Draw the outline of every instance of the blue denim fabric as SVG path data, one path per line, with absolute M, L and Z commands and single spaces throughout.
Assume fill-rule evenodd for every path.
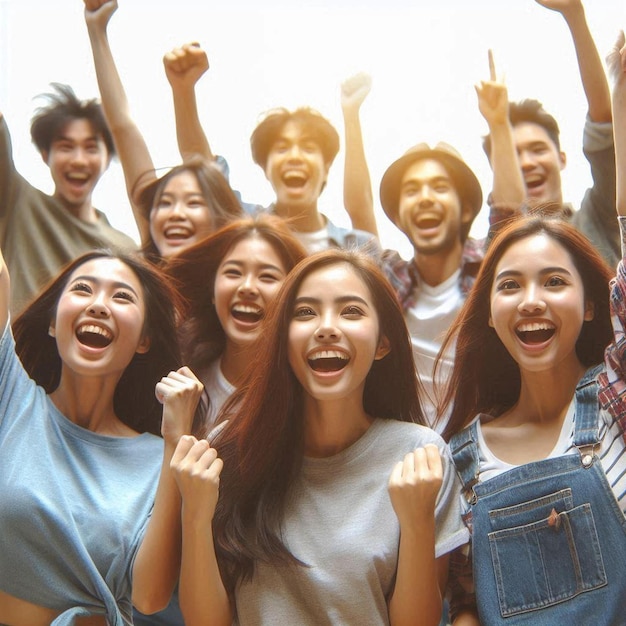
M 451 439 L 450 445 L 455 463 L 471 502 L 473 529 L 472 540 L 473 572 L 479 616 L 482 626 L 522 624 L 537 626 L 564 624 L 575 626 L 586 624 L 613 626 L 626 624 L 626 522 L 592 447 L 598 440 L 597 368 L 587 372 L 576 389 L 574 442 L 580 453 L 525 464 L 484 482 L 477 482 L 478 470 L 477 428 L 475 423 Z

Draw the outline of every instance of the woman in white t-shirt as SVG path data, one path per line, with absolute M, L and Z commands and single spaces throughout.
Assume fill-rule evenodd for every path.
M 424 424 L 408 332 L 392 288 L 373 261 L 357 251 L 328 250 L 308 257 L 291 271 L 274 302 L 254 351 L 244 384 L 223 410 L 224 425 L 211 441 L 197 441 L 172 461 L 183 498 L 183 555 L 180 585 L 181 608 L 188 624 L 258 624 L 439 624 L 450 552 L 468 539 L 460 517 L 459 485 L 443 440 Z

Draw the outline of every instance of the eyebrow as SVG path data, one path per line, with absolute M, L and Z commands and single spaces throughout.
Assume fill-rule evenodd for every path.
M 282 273 L 286 273 L 284 269 L 271 263 L 263 263 L 258 266 L 262 269 L 273 269 L 277 271 Z M 234 265 L 238 267 L 244 267 L 244 262 L 233 259 L 234 260 L 228 260 L 224 262 L 223 266 L 225 267 L 229 265 Z
M 418 185 L 422 185 L 426 183 L 433 184 L 444 182 L 448 184 L 452 184 L 452 178 L 445 176 L 437 176 L 429 178 L 419 178 L 417 177 L 411 178 L 402 183 L 402 188 L 407 187 Z
M 571 272 L 567 269 L 559 266 L 550 267 L 542 268 L 539 273 L 542 275 L 552 273 L 562 273 L 571 276 Z M 495 279 L 498 280 L 504 277 L 510 276 L 517 277 L 523 275 L 523 271 L 513 270 L 506 270 L 506 269 L 496 275 Z
M 359 296 L 355 295 L 345 295 L 334 299 L 333 301 L 341 304 L 351 302 L 357 302 L 361 303 L 369 308 L 369 303 L 364 299 Z M 300 296 L 295 299 L 295 304 L 306 303 L 315 304 L 319 304 L 323 301 L 321 299 L 309 296 Z
M 80 275 L 71 280 L 70 284 L 74 283 L 81 280 L 93 283 L 100 284 L 104 282 L 94 277 L 87 275 Z M 115 288 L 121 288 L 126 289 L 130 291 L 137 296 L 138 295 L 135 289 L 130 285 L 122 281 L 116 281 L 111 284 Z

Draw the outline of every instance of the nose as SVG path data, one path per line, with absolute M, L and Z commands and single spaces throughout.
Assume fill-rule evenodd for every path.
M 530 150 L 521 150 L 518 154 L 518 159 L 522 170 L 527 170 L 533 168 L 535 165 L 535 158 Z
M 319 326 L 315 334 L 318 341 L 335 341 L 339 339 L 341 335 L 341 333 L 336 324 L 333 316 L 329 313 L 321 315 Z
M 300 146 L 296 142 L 289 147 L 288 153 L 288 157 L 290 161 L 300 161 L 302 158 L 302 151 Z
M 257 297 L 258 291 L 255 276 L 248 274 L 242 277 L 242 281 L 238 288 L 238 294 L 242 297 L 250 299 Z
M 104 296 L 101 295 L 91 302 L 87 310 L 88 314 L 94 317 L 101 318 L 106 318 L 109 316 L 110 312 L 107 306 L 104 301 Z
M 168 219 L 177 221 L 181 221 L 186 218 L 186 214 L 183 207 L 181 202 L 176 201 L 171 205 L 170 210 L 168 215 Z
M 530 313 L 535 314 L 542 311 L 546 308 L 545 302 L 542 298 L 540 289 L 534 285 L 530 285 L 523 291 L 522 298 L 517 309 L 522 313 Z
M 418 198 L 420 206 L 428 206 L 432 205 L 434 201 L 433 192 L 432 188 L 428 185 L 423 185 L 420 189 Z

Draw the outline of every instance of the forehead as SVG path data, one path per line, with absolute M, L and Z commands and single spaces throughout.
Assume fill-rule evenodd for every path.
M 524 121 L 516 124 L 513 128 L 514 141 L 517 147 L 533 143 L 544 143 L 556 148 L 556 147 L 545 128 L 537 123 Z
M 512 270 L 528 274 L 541 272 L 544 268 L 564 268 L 574 275 L 578 274 L 575 264 L 568 250 L 558 241 L 546 233 L 536 233 L 513 243 L 502 255 L 496 267 L 496 275 L 503 271 Z
M 103 141 L 101 134 L 98 134 L 90 121 L 85 118 L 77 118 L 69 121 L 57 131 L 54 141 L 69 139 L 78 143 L 84 142 L 89 140 L 96 141 Z
M 438 160 L 430 158 L 424 158 L 413 162 L 406 168 L 400 184 L 404 185 L 410 182 L 423 182 L 435 179 L 446 179 L 453 185 L 452 179 L 444 165 Z
M 257 234 L 253 234 L 235 242 L 223 257 L 222 264 L 232 261 L 245 262 L 253 262 L 257 263 L 270 264 L 278 267 L 285 271 L 284 265 L 280 255 L 273 245 L 265 238 Z
M 354 267 L 348 263 L 339 263 L 319 268 L 312 271 L 305 277 L 299 287 L 297 297 L 333 298 L 340 296 L 355 295 L 369 302 L 373 299 L 369 288 Z
M 288 119 L 277 131 L 274 141 L 286 140 L 293 141 L 309 141 L 319 146 L 319 143 L 312 130 L 308 124 L 301 120 L 292 119 Z
M 131 287 L 140 295 L 143 291 L 140 279 L 128 265 L 119 259 L 102 257 L 87 261 L 76 268 L 69 277 L 68 284 L 80 277 L 89 278 L 102 282 L 119 283 L 123 283 Z
M 194 173 L 188 170 L 184 170 L 175 174 L 174 174 L 167 179 L 163 188 L 163 193 L 176 189 L 183 189 L 187 190 L 200 191 L 200 185 L 196 176 Z

